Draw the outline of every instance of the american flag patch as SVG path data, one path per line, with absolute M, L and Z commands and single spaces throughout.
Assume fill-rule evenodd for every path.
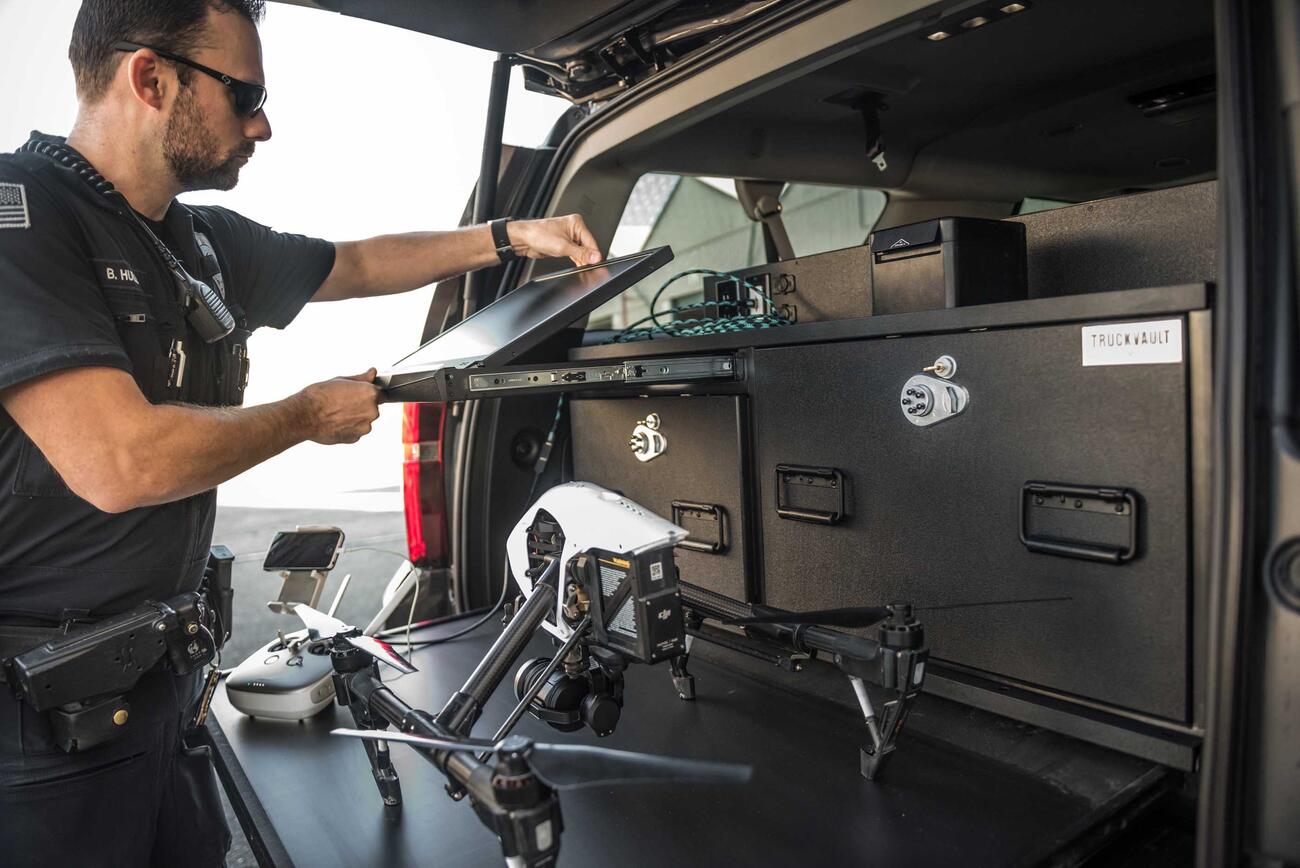
M 0 182 L 0 229 L 13 228 L 25 229 L 30 227 L 30 219 L 24 185 L 18 183 Z

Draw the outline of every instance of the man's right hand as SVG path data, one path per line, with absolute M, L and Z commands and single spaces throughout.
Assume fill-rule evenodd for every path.
M 347 377 L 340 377 L 308 386 L 299 393 L 308 409 L 308 427 L 306 435 L 312 441 L 326 445 L 357 442 L 361 437 L 370 432 L 372 424 L 379 414 L 378 406 L 382 391 L 374 383 L 377 371 L 373 368 L 363 374 Z

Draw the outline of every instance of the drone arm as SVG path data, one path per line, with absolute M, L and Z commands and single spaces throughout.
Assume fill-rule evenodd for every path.
M 746 628 L 747 632 L 791 647 L 800 652 L 818 651 L 866 662 L 876 661 L 880 653 L 880 644 L 873 640 L 840 632 L 816 625 L 777 624 L 753 624 Z M 719 621 L 780 614 L 782 610 L 738 601 L 679 580 L 683 606 L 703 618 Z M 711 635 L 701 635 L 702 639 L 712 640 Z
M 910 706 L 922 687 L 928 651 L 923 627 L 911 619 L 909 606 L 899 619 L 892 618 L 879 629 L 880 642 L 811 624 L 762 623 L 746 625 L 744 637 L 703 623 L 690 630 L 692 635 L 798 672 L 802 664 L 786 648 L 802 654 L 819 651 L 829 655 L 839 669 L 849 678 L 863 713 L 870 743 L 861 750 L 860 769 L 865 778 L 873 780 L 894 748 Z M 698 619 L 733 620 L 784 615 L 782 610 L 738 601 L 680 581 L 683 606 Z M 890 694 L 878 713 L 872 704 L 863 679 L 876 682 Z
M 518 659 L 537 628 L 549 613 L 555 610 L 557 593 L 554 577 L 559 568 L 559 560 L 550 559 L 544 571 L 533 587 L 533 591 L 459 691 L 451 697 L 436 719 L 438 724 L 449 733 L 466 735 L 480 715 L 483 707 Z

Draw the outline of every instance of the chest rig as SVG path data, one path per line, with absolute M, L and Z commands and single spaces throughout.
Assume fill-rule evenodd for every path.
M 119 216 L 120 224 L 99 227 L 98 221 L 80 221 L 97 279 L 140 390 L 151 403 L 180 402 L 208 406 L 236 406 L 242 404 L 249 371 L 247 342 L 250 332 L 244 313 L 229 295 L 210 227 L 180 203 L 174 203 L 165 222 L 178 246 L 192 240 L 187 249 L 172 250 L 130 206 L 126 199 L 77 152 L 57 140 L 33 138 L 18 150 L 48 158 L 74 173 L 102 201 L 96 202 Z M 123 230 L 135 241 L 144 241 L 157 280 L 131 267 L 123 240 Z

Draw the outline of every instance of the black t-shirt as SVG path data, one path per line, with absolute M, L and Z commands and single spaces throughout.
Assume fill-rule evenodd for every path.
M 176 287 L 159 254 L 119 199 L 93 189 L 76 171 L 42 155 L 0 154 L 0 390 L 63 368 L 103 365 L 133 371 L 132 358 L 140 359 L 139 345 L 129 353 L 126 342 L 138 340 L 133 311 L 148 329 L 172 327 L 196 358 L 208 350 L 177 314 Z M 4 415 L 0 415 L 0 616 L 47 617 L 71 608 L 102 616 L 129 608 L 146 599 L 164 599 L 196 586 L 207 557 L 215 511 L 215 490 L 170 503 L 108 515 L 71 492 L 33 443 Z M 334 246 L 322 240 L 277 232 L 222 207 L 173 205 L 164 222 L 181 250 L 173 251 L 192 274 L 201 275 L 202 261 L 196 245 L 184 243 L 193 231 L 202 231 L 216 251 L 226 301 L 244 315 L 246 329 L 286 326 L 313 296 L 333 267 Z M 212 377 L 209 369 L 192 364 L 193 377 Z

